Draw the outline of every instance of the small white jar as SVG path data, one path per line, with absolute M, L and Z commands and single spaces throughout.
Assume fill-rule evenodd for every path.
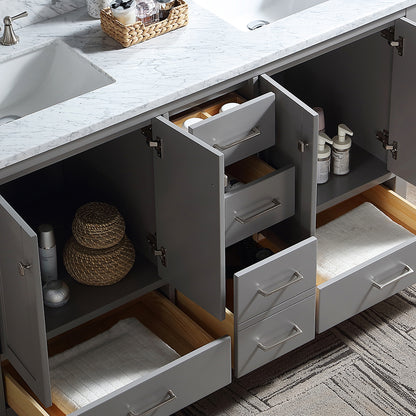
M 100 13 L 101 9 L 107 8 L 110 4 L 110 0 L 86 0 L 88 15 L 94 18 L 100 18 Z
M 112 2 L 110 6 L 112 15 L 121 23 L 124 25 L 134 24 L 137 20 L 136 0 L 124 1 L 117 0 Z
M 233 108 L 237 106 L 239 106 L 239 104 L 235 102 L 231 102 L 227 103 L 221 106 L 220 110 L 219 111 L 220 113 L 228 110 Z
M 202 118 L 196 117 L 191 117 L 193 118 L 186 119 L 183 123 L 183 128 L 187 130 L 188 132 L 190 126 L 199 122 L 203 120 Z

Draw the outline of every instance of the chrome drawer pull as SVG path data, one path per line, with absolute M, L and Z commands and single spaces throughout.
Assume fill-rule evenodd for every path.
M 376 287 L 379 289 L 383 289 L 387 286 L 394 283 L 408 275 L 415 272 L 414 271 L 409 265 L 404 264 L 404 268 L 402 272 L 399 276 L 393 278 L 389 281 L 381 284 L 377 282 L 373 279 L 370 279 L 371 283 Z
M 150 414 L 161 407 L 170 402 L 176 399 L 178 397 L 173 393 L 172 389 L 167 392 L 168 398 L 164 400 L 158 404 L 147 410 L 142 413 L 138 413 L 134 410 L 129 412 L 127 416 L 144 416 Z
M 275 289 L 267 292 L 262 289 L 258 289 L 257 292 L 258 293 L 263 296 L 266 297 L 271 295 L 291 285 L 300 281 L 304 278 L 303 275 L 296 271 L 295 271 L 291 277 L 291 280 Z
M 257 342 L 258 347 L 264 351 L 267 351 L 276 347 L 297 336 L 303 333 L 303 331 L 295 324 L 293 324 L 293 328 L 292 331 L 297 331 L 295 332 L 284 339 L 272 345 L 268 346 L 265 345 L 260 342 Z
M 283 204 L 276 199 L 274 199 L 271 201 L 273 205 L 258 213 L 251 216 L 247 218 L 242 218 L 238 216 L 235 217 L 235 220 L 241 224 L 245 224 L 250 222 L 262 215 L 263 215 L 281 206 Z
M 219 150 L 223 151 L 235 146 L 239 144 L 249 140 L 261 134 L 260 130 L 256 127 L 252 128 L 247 136 L 237 140 L 236 141 L 229 144 L 223 146 L 218 144 L 214 144 L 213 147 Z

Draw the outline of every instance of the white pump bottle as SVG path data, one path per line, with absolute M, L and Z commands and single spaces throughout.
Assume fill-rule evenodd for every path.
M 333 174 L 338 175 L 344 175 L 349 173 L 350 169 L 350 150 L 352 143 L 351 136 L 353 136 L 353 132 L 344 124 L 338 124 L 338 135 L 333 138 L 332 153 Z
M 320 184 L 326 183 L 328 181 L 330 169 L 330 164 L 331 148 L 325 143 L 331 144 L 334 142 L 324 133 L 320 131 L 318 138 L 317 166 L 317 183 Z

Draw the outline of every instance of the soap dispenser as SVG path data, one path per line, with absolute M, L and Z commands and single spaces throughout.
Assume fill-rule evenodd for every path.
M 352 143 L 351 136 L 353 136 L 353 132 L 344 124 L 338 124 L 338 135 L 333 138 L 332 155 L 333 174 L 338 175 L 344 175 L 349 173 L 350 169 L 350 150 Z
M 331 148 L 325 143 L 332 144 L 334 143 L 324 132 L 320 132 L 318 136 L 318 141 L 317 164 L 317 183 L 322 184 L 327 182 L 329 177 L 330 167 Z

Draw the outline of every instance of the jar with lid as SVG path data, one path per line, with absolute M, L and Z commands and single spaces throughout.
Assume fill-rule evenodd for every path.
M 168 18 L 169 14 L 171 10 L 174 6 L 175 4 L 175 0 L 157 0 L 157 2 L 159 6 L 159 16 L 160 20 L 164 20 L 164 19 Z
M 148 25 L 159 21 L 159 3 L 155 0 L 137 0 L 137 16 L 138 20 L 142 21 L 144 25 Z
M 135 23 L 137 19 L 136 4 L 136 0 L 130 0 L 126 1 L 122 0 L 113 0 L 110 6 L 112 15 L 121 23 L 124 25 L 129 25 Z

